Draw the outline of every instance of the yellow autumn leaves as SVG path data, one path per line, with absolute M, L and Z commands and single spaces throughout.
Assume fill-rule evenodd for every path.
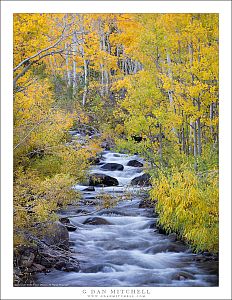
M 137 32 L 135 53 L 143 65 L 143 70 L 125 77 L 115 83 L 113 87 L 118 90 L 124 87 L 127 91 L 125 99 L 117 103 L 116 115 L 121 124 L 116 127 L 118 135 L 117 143 L 121 149 L 125 149 L 142 154 L 154 166 L 151 172 L 154 178 L 151 194 L 152 199 L 157 202 L 156 206 L 160 216 L 159 222 L 167 231 L 175 231 L 184 238 L 197 250 L 218 251 L 218 154 L 218 112 L 219 108 L 218 55 L 219 48 L 218 27 L 218 14 L 143 14 L 134 16 L 134 21 L 142 25 Z M 133 135 L 142 139 L 139 144 L 133 139 Z
M 176 232 L 183 238 L 192 245 L 193 248 L 198 251 L 200 250 L 214 252 L 218 252 L 219 219 L 218 204 L 219 191 L 218 188 L 218 170 L 213 170 L 206 174 L 195 174 L 194 170 L 190 170 L 183 166 L 180 170 L 176 169 L 172 169 L 169 175 L 165 175 L 160 172 L 159 176 L 153 180 L 153 188 L 151 191 L 151 196 L 153 200 L 157 200 L 156 209 L 159 214 L 159 223 L 169 232 Z

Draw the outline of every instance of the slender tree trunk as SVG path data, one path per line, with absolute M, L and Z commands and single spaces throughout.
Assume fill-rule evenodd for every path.
M 193 131 L 193 123 L 192 121 L 189 127 L 189 134 L 190 138 L 189 151 L 190 154 L 194 154 L 194 145 L 193 147 L 194 143 L 194 141 L 193 134 L 194 136 Z
M 198 153 L 197 149 L 198 151 L 197 146 L 197 130 L 196 121 L 193 122 L 194 138 L 194 159 L 195 157 L 194 168 L 196 172 L 197 170 L 197 157 Z
M 65 50 L 66 60 L 66 64 L 67 80 L 67 86 L 70 87 L 71 85 L 71 76 L 69 66 L 69 55 L 68 46 L 66 42 L 65 46 L 66 52 Z
M 168 76 L 172 84 L 173 77 L 172 79 L 171 63 L 171 60 L 169 52 L 167 50 L 166 56 L 168 67 Z M 168 93 L 170 105 L 171 104 L 173 103 L 173 99 L 172 90 L 169 90 Z
M 196 172 L 197 169 L 197 159 L 199 147 L 198 146 L 197 139 L 197 135 L 199 138 L 198 132 L 197 134 L 198 121 L 195 121 L 191 124 L 193 124 L 193 128 L 194 144 L 194 160 L 195 158 L 194 164 L 194 168 Z M 193 47 L 192 42 L 188 44 L 189 58 L 190 66 L 194 65 L 193 64 Z M 193 85 L 194 83 L 194 76 L 191 72 L 192 84 Z M 194 107 L 196 104 L 195 100 L 193 98 L 192 100 Z
M 159 140 L 159 151 L 158 149 L 160 160 L 160 167 L 162 167 L 163 163 L 163 152 L 162 154 L 163 150 L 162 135 L 162 127 L 160 123 L 160 127 Z
M 105 68 L 104 72 L 105 84 L 105 94 L 108 95 L 109 91 L 109 75 L 107 70 Z
M 100 92 L 101 96 L 104 96 L 104 69 L 103 64 L 100 64 L 101 74 L 101 85 Z
M 201 156 L 202 152 L 202 146 L 201 139 L 202 141 L 201 132 L 201 125 L 200 116 L 197 120 L 198 134 L 198 155 Z M 198 62 L 200 65 L 200 39 L 198 39 Z M 198 107 L 198 110 L 200 113 L 201 107 L 200 97 L 198 97 L 197 103 Z
M 77 44 L 76 46 L 77 41 L 76 32 L 74 32 L 73 37 L 73 95 L 77 94 L 76 93 L 76 88 L 77 78 L 76 74 L 77 76 L 76 71 L 76 62 L 75 58 L 76 60 L 77 48 Z
M 101 96 L 104 96 L 105 88 L 105 72 L 104 63 L 100 63 L 101 77 L 101 85 L 100 92 Z M 100 45 L 100 50 L 103 51 L 105 50 L 105 43 L 104 30 L 102 28 L 102 22 L 100 18 L 99 21 L 99 29 Z
M 182 137 L 181 135 L 182 143 L 182 150 L 184 154 L 185 152 L 186 146 L 185 142 L 187 142 L 185 140 L 184 127 L 182 129 Z
M 214 106 L 213 101 L 210 105 L 210 122 L 211 120 L 210 128 L 211 136 L 213 137 L 214 134 L 213 129 L 212 123 L 213 119 L 214 110 Z
M 82 101 L 82 105 L 85 106 L 87 93 L 87 86 L 88 70 L 88 65 L 86 60 L 84 58 L 84 89 Z
M 190 151 L 189 135 L 188 125 L 187 123 L 186 126 L 186 154 L 189 155 Z M 187 118 L 186 116 L 186 120 L 187 122 Z
M 197 122 L 198 134 L 198 155 L 202 156 L 201 155 L 202 153 L 202 149 L 201 136 L 201 125 L 200 118 L 198 118 L 196 122 Z

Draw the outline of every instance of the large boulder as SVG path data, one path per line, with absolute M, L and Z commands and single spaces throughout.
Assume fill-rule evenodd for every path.
M 105 219 L 100 217 L 90 217 L 86 219 L 83 223 L 83 224 L 96 225 L 111 225 L 111 223 Z
M 69 247 L 69 234 L 67 228 L 63 224 L 59 222 L 54 222 L 56 223 L 48 224 L 46 227 L 41 229 L 41 232 L 43 236 L 43 239 L 42 239 L 47 245 L 52 246 L 61 247 L 59 248 L 68 249 Z
M 150 180 L 151 176 L 148 174 L 144 173 L 143 175 L 133 178 L 131 182 L 131 185 L 148 186 L 150 186 Z
M 130 160 L 127 164 L 127 166 L 136 167 L 143 167 L 143 163 L 140 162 L 136 160 Z
M 115 186 L 119 185 L 119 183 L 117 179 L 107 175 L 103 174 L 101 174 L 95 173 L 90 176 L 89 183 L 90 186 Z
M 122 171 L 124 168 L 124 166 L 120 164 L 116 163 L 107 163 L 103 165 L 102 164 L 101 169 L 111 171 Z

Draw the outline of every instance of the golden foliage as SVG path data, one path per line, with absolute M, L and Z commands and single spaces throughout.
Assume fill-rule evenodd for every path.
M 153 187 L 151 191 L 151 197 L 153 200 L 157 200 L 156 209 L 159 214 L 159 223 L 169 232 L 177 232 L 180 236 L 188 241 L 197 251 L 201 250 L 205 250 L 213 252 L 218 252 L 219 219 L 218 202 L 219 198 L 218 183 L 218 170 L 212 170 L 205 173 L 197 174 L 182 165 L 180 170 L 173 168 L 170 175 L 159 173 L 159 177 L 153 180 Z

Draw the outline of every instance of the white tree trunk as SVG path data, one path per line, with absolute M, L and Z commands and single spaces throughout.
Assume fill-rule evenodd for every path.
M 68 87 L 71 86 L 71 75 L 69 67 L 69 55 L 68 46 L 66 42 L 65 46 L 66 52 L 65 51 L 66 59 L 66 64 L 67 80 L 67 85 Z
M 84 60 L 84 89 L 82 101 L 82 105 L 85 106 L 87 93 L 87 83 L 88 69 L 87 62 L 88 61 Z
M 77 51 L 77 41 L 76 32 L 74 32 L 73 37 L 73 95 L 75 95 L 76 91 L 77 78 L 76 73 L 76 60 L 75 62 Z

